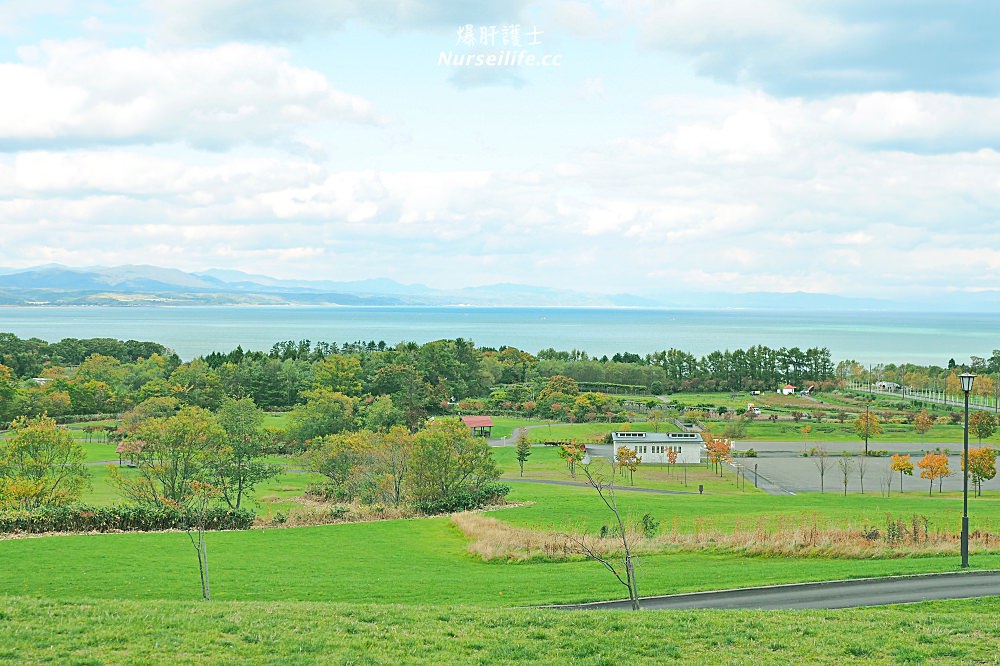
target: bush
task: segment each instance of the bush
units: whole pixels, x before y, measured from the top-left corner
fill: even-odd
[[[504,484],[494,483],[485,483],[478,489],[465,489],[458,491],[447,497],[434,499],[421,500],[414,502],[414,509],[426,515],[432,515],[471,510],[502,501],[510,491],[510,487]]]
[[[142,505],[91,506],[80,504],[59,507],[40,507],[35,509],[0,512],[0,533],[88,532],[135,531],[156,531],[174,529],[185,529],[194,525],[196,518],[193,514],[162,506]],[[206,511],[205,520],[207,530],[232,530],[249,529],[254,522],[255,514],[247,509],[233,510],[222,507],[212,507]]]
[[[645,513],[641,519],[641,525],[643,533],[647,538],[651,538],[655,536],[659,529],[660,522],[654,518],[649,513]]]
[[[330,501],[343,502],[350,501],[352,498],[348,492],[343,488],[332,483],[316,483],[308,485],[304,493],[306,497],[323,502],[332,502]]]
[[[880,450],[870,449],[867,454],[868,457],[888,457],[890,454],[888,450]]]

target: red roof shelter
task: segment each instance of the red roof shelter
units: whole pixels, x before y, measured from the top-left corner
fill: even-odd
[[[490,436],[493,423],[490,417],[486,416],[462,416],[461,419],[466,426],[472,431],[473,435],[486,437]]]

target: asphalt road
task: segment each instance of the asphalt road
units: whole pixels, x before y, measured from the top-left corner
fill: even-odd
[[[643,610],[720,609],[832,609],[910,603],[931,600],[971,598],[1000,595],[1000,570],[952,573],[784,585],[716,591],[642,598],[641,605]],[[631,609],[630,601],[625,600],[561,606],[554,607],[569,610],[592,610]]]

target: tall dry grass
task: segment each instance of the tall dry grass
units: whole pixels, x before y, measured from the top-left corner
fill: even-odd
[[[953,533],[932,530],[927,520],[919,515],[905,519],[888,516],[881,526],[821,526],[813,519],[786,520],[778,528],[759,519],[753,526],[738,527],[729,531],[696,527],[694,531],[680,532],[675,529],[649,536],[639,529],[630,529],[629,538],[633,552],[644,554],[683,551],[709,551],[748,555],[794,557],[824,557],[850,559],[890,558],[958,554],[959,536]],[[580,541],[602,553],[620,553],[621,543],[613,534],[603,538],[581,532],[555,532],[516,527],[482,514],[461,513],[453,516],[452,521],[470,541],[468,551],[487,561],[496,560],[519,561],[535,559],[569,559],[581,555]],[[979,553],[1000,551],[1000,536],[983,532],[974,532],[970,537],[970,551]]]

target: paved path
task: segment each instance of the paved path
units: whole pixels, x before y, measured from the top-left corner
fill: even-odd
[[[1000,595],[1000,571],[982,571],[864,579],[759,587],[642,598],[641,606],[644,610],[689,609],[832,609],[920,602],[930,600],[974,598]],[[632,604],[627,600],[552,607],[569,610],[593,610],[630,609]]]
[[[588,483],[583,482],[541,479],[527,479],[515,477],[510,478],[503,477],[499,480],[503,482],[522,483],[529,483],[566,486],[586,487],[590,487]],[[621,491],[673,495],[680,495],[699,494],[695,491],[678,491],[628,486],[620,485],[616,483],[614,487],[616,493]]]

